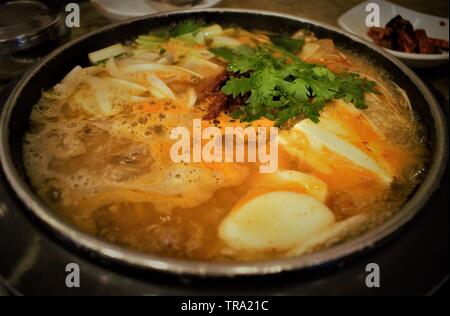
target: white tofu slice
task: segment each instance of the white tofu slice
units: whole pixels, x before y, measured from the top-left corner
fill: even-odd
[[[309,120],[304,120],[294,126],[294,129],[299,131],[305,135],[313,148],[319,149],[323,146],[327,147],[330,150],[346,158],[362,168],[369,170],[376,174],[381,180],[387,183],[391,183],[393,179],[391,175],[385,170],[372,158],[355,146],[341,138],[325,130]]]
[[[275,188],[279,190],[286,190],[293,185],[302,187],[306,192],[309,195],[324,203],[326,201],[328,190],[327,184],[320,179],[314,176],[301,172],[294,170],[280,170],[276,172],[271,174],[260,174],[261,179],[257,182],[266,187],[271,187]]]
[[[369,216],[366,214],[360,214],[342,221],[334,223],[324,230],[310,238],[301,244],[295,247],[287,253],[287,257],[301,256],[311,252],[320,247],[330,247],[352,236],[357,236],[365,230],[369,224]]]
[[[219,227],[219,237],[233,249],[253,251],[284,251],[289,250],[322,231],[334,223],[335,217],[328,207],[316,199],[305,194],[283,191],[276,191],[258,197],[243,204],[239,203],[222,222]]]

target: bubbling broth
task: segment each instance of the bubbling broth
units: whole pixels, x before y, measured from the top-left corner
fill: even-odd
[[[426,137],[406,94],[387,76],[364,58],[338,48],[331,39],[319,39],[304,29],[289,37],[189,21],[168,29],[139,36],[131,45],[118,44],[90,54],[91,67],[76,66],[59,84],[44,93],[32,110],[29,129],[23,140],[24,163],[34,190],[49,207],[82,230],[107,241],[150,254],[209,261],[246,261],[299,256],[327,248],[359,235],[381,223],[398,211],[419,183],[427,162]],[[201,120],[201,128],[216,127],[220,132],[227,128],[278,128],[277,171],[262,174],[259,161],[173,161],[171,151],[175,142],[173,131],[180,126],[193,133],[193,120]],[[249,151],[250,139],[244,139],[244,150]]]

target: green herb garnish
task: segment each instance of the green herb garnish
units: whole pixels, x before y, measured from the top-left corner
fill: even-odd
[[[289,120],[297,117],[310,119],[315,122],[319,122],[320,112],[328,102],[334,99],[341,99],[353,103],[357,108],[362,109],[367,107],[364,101],[364,93],[374,92],[375,83],[352,73],[334,73],[324,66],[304,62],[297,57],[284,47],[272,45],[260,45],[254,48],[247,46],[242,46],[235,49],[223,48],[217,48],[211,50],[215,55],[229,62],[227,70],[235,75],[228,80],[222,90],[224,94],[235,98],[239,96],[247,96],[246,104],[231,114],[234,118],[238,118],[242,121],[253,121],[262,117],[276,121],[276,126],[282,126]]]
[[[201,21],[189,20],[187,20],[177,25],[172,29],[171,29],[169,33],[170,37],[176,37],[191,33],[194,33],[198,31],[205,26],[205,23]]]
[[[270,38],[273,44],[284,49],[285,50],[291,53],[295,53],[300,51],[304,45],[304,43],[305,43],[303,39],[295,39],[290,37],[275,35],[271,35]]]

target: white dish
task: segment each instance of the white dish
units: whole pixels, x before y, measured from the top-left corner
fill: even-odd
[[[156,8],[153,7],[149,1],[143,0],[130,0],[126,1],[122,0],[90,0],[99,13],[113,21],[120,21],[130,19],[136,17],[147,15],[159,12]],[[188,8],[194,8],[198,9],[211,7],[219,3],[222,0],[204,0],[199,4]]]
[[[367,3],[377,3],[380,8],[380,25],[384,26],[395,16],[400,15],[411,22],[415,29],[424,29],[429,37],[449,40],[449,19],[430,15],[411,10],[384,0],[370,0],[357,5],[338,18],[338,25],[344,29],[371,42],[373,41],[367,34],[368,28],[365,21],[368,14],[365,10]],[[408,65],[414,68],[427,68],[445,65],[449,59],[449,53],[435,54],[419,54],[407,53],[385,49],[390,53],[400,59]]]

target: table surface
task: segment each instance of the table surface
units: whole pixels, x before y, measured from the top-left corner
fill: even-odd
[[[337,25],[337,21],[338,17],[354,6],[361,2],[360,0],[316,0],[312,1],[290,0],[224,0],[216,6],[227,8],[246,8],[281,12],[308,18],[333,25]],[[81,28],[73,29],[71,37],[74,38],[83,34],[112,22],[99,15],[90,3],[81,3]],[[449,7],[449,2],[446,0],[391,0],[398,4],[415,10],[434,15],[448,17]],[[432,84],[448,101],[449,95],[449,84],[448,67],[439,67],[441,68],[430,69],[417,71],[418,75],[429,84]],[[0,84],[0,90],[2,85]]]

